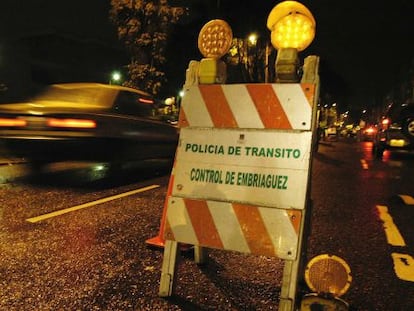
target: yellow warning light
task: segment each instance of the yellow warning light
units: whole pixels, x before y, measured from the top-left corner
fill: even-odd
[[[276,49],[289,48],[294,48],[301,51],[307,48],[313,40],[315,36],[315,27],[316,23],[312,14],[305,6],[298,2],[294,1],[285,1],[280,3],[273,8],[268,17],[267,24],[268,29],[271,31],[271,43]]]
[[[225,20],[216,19],[210,21],[203,26],[199,34],[198,41],[198,47],[202,55],[207,58],[219,59],[227,53],[231,46],[233,36],[231,28]]]
[[[352,279],[350,267],[342,258],[334,255],[323,254],[318,256],[317,256],[310,260],[306,267],[305,274],[305,280],[310,289],[316,293],[331,294],[336,297],[339,297],[346,293],[350,286]]]

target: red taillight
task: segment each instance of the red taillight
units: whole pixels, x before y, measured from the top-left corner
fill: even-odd
[[[80,119],[63,119],[51,118],[47,120],[47,125],[51,127],[68,128],[96,128],[96,123],[94,120]]]
[[[139,100],[138,98],[139,102],[147,104],[153,104],[154,102],[155,101],[151,99],[139,98]]]
[[[26,120],[14,118],[0,118],[0,126],[3,127],[23,127],[27,125],[27,124]]]

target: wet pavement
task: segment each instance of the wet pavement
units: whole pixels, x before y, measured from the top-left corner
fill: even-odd
[[[248,255],[220,250],[210,250],[206,265],[198,266],[194,261],[192,252],[182,253],[177,270],[174,295],[167,299],[158,297],[163,251],[147,247],[145,240],[158,234],[169,176],[141,178],[134,183],[120,184],[97,188],[70,182],[79,178],[81,173],[71,170],[67,173],[45,174],[33,180],[6,181],[0,189],[0,248],[2,253],[0,257],[0,310],[223,310],[227,311],[246,310],[278,310],[283,262],[276,258]],[[351,304],[352,310],[365,311],[414,310],[414,282],[401,280],[395,273],[391,255],[395,251],[411,254],[414,243],[412,231],[413,210],[407,206],[394,204],[388,199],[397,193],[414,195],[412,191],[413,157],[398,156],[380,161],[373,161],[369,145],[344,142],[323,143],[314,160],[312,190],[312,221],[306,254],[307,260],[318,254],[334,254],[347,261],[352,271],[352,285],[343,298]],[[156,189],[36,223],[25,221],[29,218],[127,192],[151,184],[160,185]],[[407,241],[407,247],[388,246],[382,223],[377,216],[376,204],[389,205],[389,210]],[[27,165],[12,165],[19,160],[6,158],[2,171],[24,170]],[[361,165],[361,158],[367,167]]]

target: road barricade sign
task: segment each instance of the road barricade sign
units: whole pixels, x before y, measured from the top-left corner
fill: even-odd
[[[316,135],[316,103],[319,95],[318,56],[309,56],[304,60],[301,84],[298,75],[297,40],[282,47],[278,53],[275,64],[277,81],[282,83],[226,84],[226,65],[221,59],[231,46],[232,30],[224,20],[212,20],[201,29],[198,42],[200,51],[205,58],[201,62],[191,61],[186,72],[185,92],[179,115],[180,138],[165,201],[159,236],[146,242],[155,245],[164,243],[164,254],[160,284],[159,296],[166,297],[172,294],[178,255],[178,243],[194,245],[195,261],[200,263],[204,248],[213,248],[267,256],[274,256],[285,260],[280,297],[279,310],[294,310],[296,289],[304,242],[303,235],[309,219],[306,206],[310,204],[310,173],[313,145]],[[281,19],[299,11],[304,15],[307,29],[301,29],[307,40],[301,43],[301,51],[312,41],[314,34],[314,19],[307,9],[293,1],[274,8],[269,16],[268,27],[272,33],[272,43],[275,47],[274,36],[283,32],[281,28],[274,27]]]
[[[174,168],[166,201],[166,216],[164,229],[164,239],[200,246],[277,257],[288,260],[297,259],[302,213],[306,205],[312,137],[313,107],[315,86],[311,84],[297,84],[194,85],[189,88],[183,99],[179,123],[180,128],[180,139],[177,149]]]

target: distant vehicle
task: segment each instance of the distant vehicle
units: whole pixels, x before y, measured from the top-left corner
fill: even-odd
[[[355,126],[354,124],[349,124],[342,128],[340,135],[344,137],[353,137],[357,136],[358,131],[360,130],[359,126]]]
[[[324,138],[324,140],[337,141],[338,139],[338,131],[336,126],[330,126],[325,129]]]
[[[157,115],[158,108],[152,96],[139,90],[122,86],[93,83],[69,83],[51,85],[28,102],[0,104],[0,141],[12,155],[25,158],[35,165],[42,165],[52,162],[70,160],[84,160],[108,162],[117,162],[125,160],[136,160],[165,158],[173,159],[178,141],[178,129]]]
[[[375,137],[372,152],[376,157],[381,158],[385,150],[414,150],[414,102],[412,103],[399,104],[395,103],[390,106],[385,115],[381,120],[378,132]]]
[[[367,126],[362,129],[361,130],[361,140],[364,141],[374,141],[375,137],[377,133],[377,127],[373,125],[368,125],[370,126]]]

